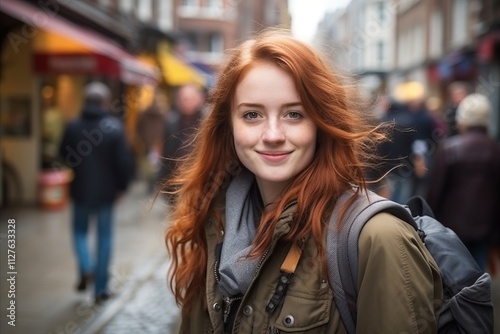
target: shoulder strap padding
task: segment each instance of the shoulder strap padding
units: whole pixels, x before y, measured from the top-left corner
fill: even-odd
[[[411,214],[404,206],[377,195],[372,192],[363,192],[356,195],[354,191],[347,191],[340,196],[336,203],[329,222],[327,237],[326,253],[331,285],[333,290],[339,312],[348,333],[355,333],[355,320],[357,316],[356,302],[357,298],[358,248],[359,235],[365,223],[379,212],[387,212],[409,223],[417,229]],[[345,213],[342,222],[338,221],[341,211],[352,196],[356,196],[355,200]]]

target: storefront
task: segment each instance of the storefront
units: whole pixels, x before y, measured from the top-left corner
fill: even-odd
[[[131,134],[139,107],[142,91],[156,85],[159,79],[159,72],[157,67],[144,63],[112,41],[97,33],[78,26],[54,14],[23,2],[9,0],[0,2],[0,11],[24,23],[9,33],[2,50],[3,65],[1,87],[2,91],[1,148],[1,159],[14,171],[16,180],[9,185],[20,189],[1,190],[0,203],[11,202],[11,198],[4,198],[15,196],[14,202],[33,203],[37,202],[37,191],[39,175],[44,169],[58,167],[57,158],[58,145],[66,122],[79,115],[83,100],[82,92],[85,84],[91,80],[101,80],[111,88],[113,94],[112,111],[123,120],[129,133]]]

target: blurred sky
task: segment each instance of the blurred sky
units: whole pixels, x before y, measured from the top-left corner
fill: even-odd
[[[317,25],[321,20],[327,11],[345,7],[349,2],[351,0],[289,0],[289,10],[292,17],[292,25],[291,29],[294,36],[311,43],[317,28]]]

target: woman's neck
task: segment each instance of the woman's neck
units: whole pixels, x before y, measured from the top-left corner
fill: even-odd
[[[288,182],[270,182],[262,180],[258,178],[256,180],[262,199],[264,207],[270,204],[277,201],[282,194],[282,192],[288,184]]]

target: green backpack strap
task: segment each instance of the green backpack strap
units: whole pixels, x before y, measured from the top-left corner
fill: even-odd
[[[338,219],[341,211],[351,197],[355,195],[354,191],[346,191],[339,198],[332,212],[329,223],[327,237],[326,252],[330,283],[334,293],[335,303],[347,332],[348,333],[356,333],[357,303],[358,253],[358,242],[360,233],[366,222],[380,211],[388,212],[416,226],[410,213],[401,205],[391,201],[372,192],[358,194],[356,199],[346,212],[340,227]]]

